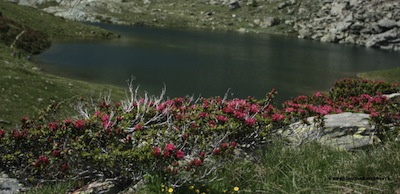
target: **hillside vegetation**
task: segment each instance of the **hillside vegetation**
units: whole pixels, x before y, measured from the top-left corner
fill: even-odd
[[[13,126],[24,116],[32,116],[45,107],[53,102],[57,102],[61,101],[68,102],[73,101],[81,97],[88,97],[92,96],[96,98],[104,90],[113,89],[113,95],[118,95],[123,96],[123,90],[119,88],[105,85],[100,85],[63,78],[43,73],[37,66],[27,59],[28,55],[38,53],[49,47],[52,39],[61,38],[80,38],[84,37],[101,38],[109,38],[117,36],[105,30],[96,27],[90,26],[56,17],[29,7],[16,5],[5,1],[0,1],[0,37],[1,41],[0,46],[0,99],[2,99],[2,103],[0,103],[0,126],[8,125]],[[64,112],[74,114],[73,106]],[[17,39],[18,35],[24,31],[24,33]],[[68,106],[69,103],[65,103],[64,106]]]

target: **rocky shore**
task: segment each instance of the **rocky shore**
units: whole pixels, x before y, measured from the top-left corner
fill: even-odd
[[[301,21],[295,24],[294,28],[300,38],[319,40],[323,42],[328,42],[348,44],[354,44],[369,47],[400,51],[400,9],[398,1],[388,1],[374,0],[370,1],[362,0],[326,0],[321,4],[321,8],[317,13],[312,13],[312,17],[308,20]]]
[[[69,19],[88,22],[108,22],[117,24],[163,26],[173,26],[219,30],[236,30],[242,32],[273,33],[294,35],[300,38],[317,40],[323,42],[357,45],[376,48],[400,51],[400,11],[399,2],[395,0],[273,0],[205,0],[193,2],[164,0],[165,1],[153,0],[134,1],[130,0],[8,0],[18,4],[32,6],[57,16]]]

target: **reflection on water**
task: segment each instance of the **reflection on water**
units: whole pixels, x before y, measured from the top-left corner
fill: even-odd
[[[142,89],[154,94],[158,95],[164,83],[167,87],[167,96],[172,97],[190,95],[209,97],[218,95],[223,96],[228,89],[238,98],[250,96],[261,98],[273,88],[277,89],[279,101],[302,94],[307,94],[319,90],[328,90],[336,79],[353,76],[358,72],[383,69],[399,66],[398,61],[399,53],[349,46],[328,44],[279,36],[195,31],[109,25],[101,26],[122,35],[122,38],[114,40],[82,40],[62,42],[57,42],[48,50],[35,58],[42,66],[44,70],[60,75],[91,81],[126,86],[126,80],[133,75]]]

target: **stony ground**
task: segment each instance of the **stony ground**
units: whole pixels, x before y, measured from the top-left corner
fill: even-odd
[[[134,25],[144,25],[165,27],[196,28],[200,29],[264,33],[274,33],[292,35],[302,38],[311,39],[327,42],[358,45],[391,50],[400,50],[400,11],[399,2],[395,0],[388,0],[384,1],[378,0],[288,0],[209,0],[195,1],[173,0],[145,0],[141,1],[127,0],[73,0],[69,1],[41,0],[11,0],[23,5],[29,5],[61,17],[80,21],[101,22]]]

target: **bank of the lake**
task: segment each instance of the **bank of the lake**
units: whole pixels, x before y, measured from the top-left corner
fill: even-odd
[[[47,106],[54,102],[62,102],[63,110],[63,115],[76,115],[74,108],[78,99],[82,97],[88,98],[92,97],[96,99],[103,93],[107,93],[111,88],[114,97],[121,98],[125,96],[124,89],[106,84],[102,85],[76,80],[66,78],[49,74],[42,71],[38,66],[27,59],[31,54],[28,49],[33,43],[29,41],[29,37],[18,39],[11,49],[11,45],[21,32],[28,29],[32,32],[39,32],[47,34],[50,40],[57,39],[61,37],[71,37],[75,38],[90,37],[94,39],[103,39],[109,35],[114,36],[111,32],[97,27],[85,25],[78,22],[68,21],[64,19],[50,15],[32,8],[19,6],[5,1],[0,1],[0,26],[1,30],[0,35],[1,39],[0,48],[0,97],[1,101],[0,106],[0,127],[6,126],[10,127],[18,125],[21,118],[25,116],[31,118],[36,115],[38,111],[44,110]]]
[[[239,31],[243,33],[273,33],[289,35],[301,38],[317,40],[323,42],[356,45],[398,51],[400,50],[400,19],[399,2],[395,0],[371,0],[367,1],[347,0],[332,0],[326,1],[304,0],[211,0],[198,1],[174,0],[153,1],[149,0],[142,1],[126,0],[90,0],[68,1],[40,0],[18,1],[23,5],[29,5],[61,17],[74,20],[96,22],[105,22],[117,24],[142,25],[150,26],[213,30],[220,31]]]

